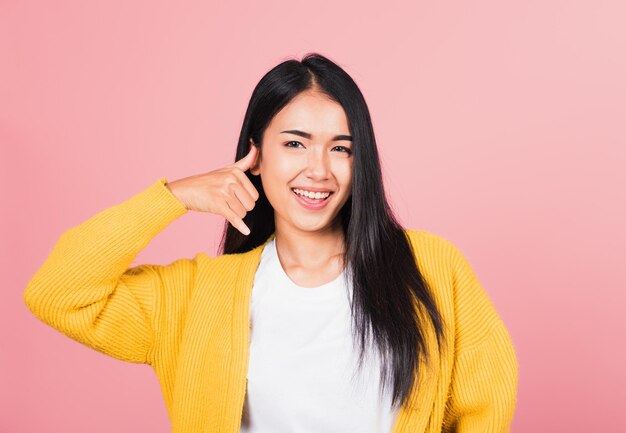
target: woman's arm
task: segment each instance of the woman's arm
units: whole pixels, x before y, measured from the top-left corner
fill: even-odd
[[[447,433],[502,433],[509,432],[516,404],[518,368],[516,355],[512,340],[505,326],[466,258],[455,246],[448,242],[454,277],[455,321],[455,354],[452,378],[442,432]]]
[[[148,188],[122,203],[106,209],[84,222],[64,232],[43,264],[28,283],[23,295],[26,305],[39,319],[78,342],[118,359],[138,363],[152,363],[151,353],[160,322],[164,299],[183,299],[193,290],[197,256],[193,259],[180,259],[167,266],[153,265],[141,265],[129,268],[136,255],[160,232],[175,219],[187,212],[187,208],[167,189],[165,178],[161,178]]]
[[[250,232],[242,219],[254,206],[260,195],[244,172],[254,165],[258,154],[257,146],[252,145],[245,157],[225,167],[177,180],[170,185],[163,177],[145,190],[122,203],[105,210],[79,225],[64,232],[48,258],[29,282],[24,293],[24,300],[29,309],[43,321],[73,339],[115,358],[138,363],[153,363],[155,347],[159,340],[161,322],[170,329],[175,325],[172,321],[181,314],[193,289],[199,254],[193,259],[180,259],[167,266],[145,265],[128,268],[137,254],[161,231],[175,219],[190,210],[222,215],[245,235]]]

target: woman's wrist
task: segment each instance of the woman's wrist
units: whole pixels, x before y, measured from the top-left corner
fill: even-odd
[[[177,199],[188,210],[189,210],[189,208],[184,201],[181,196],[179,190],[178,190],[176,185],[176,181],[172,182],[173,183],[167,182],[166,181],[165,186]]]

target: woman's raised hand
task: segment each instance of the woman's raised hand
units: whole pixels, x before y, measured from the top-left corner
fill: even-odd
[[[259,193],[247,177],[244,172],[254,165],[258,154],[258,148],[253,144],[248,154],[244,157],[231,165],[202,174],[195,175],[177,180],[166,185],[169,189],[185,206],[189,210],[212,213],[224,216],[233,226],[245,235],[250,235],[250,230],[242,220],[247,212],[253,209],[256,201],[259,197]]]

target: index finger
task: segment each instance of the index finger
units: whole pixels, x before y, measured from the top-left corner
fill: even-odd
[[[235,171],[236,176],[237,175],[245,189],[255,202],[260,197],[258,192],[252,183],[248,178],[243,172]]]

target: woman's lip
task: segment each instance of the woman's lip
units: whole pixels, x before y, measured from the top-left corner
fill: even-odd
[[[301,187],[297,186],[295,187],[291,187],[292,189],[296,189],[308,191],[313,192],[328,192],[333,193],[334,191],[327,189],[319,188],[305,187]]]
[[[330,199],[332,195],[332,191],[331,194],[326,199],[321,201],[317,203],[311,203],[306,201],[303,197],[296,193],[292,190],[292,192],[299,204],[308,209],[313,210],[318,210],[324,208]]]

